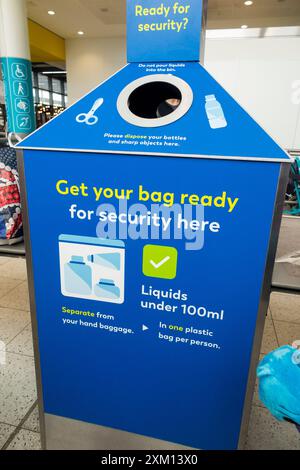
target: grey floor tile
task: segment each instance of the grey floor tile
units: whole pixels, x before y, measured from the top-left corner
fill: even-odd
[[[38,432],[40,431],[39,422],[39,415],[38,406],[36,406],[28,418],[25,422],[22,427],[25,429],[33,431]]]
[[[9,294],[3,295],[0,299],[0,306],[30,311],[29,304],[28,288],[27,281],[20,283],[16,288],[15,288],[8,293]],[[9,282],[12,280],[3,278],[4,279]],[[16,282],[21,282],[19,281],[13,281]],[[1,283],[1,278],[0,281]]]
[[[252,406],[252,410],[246,447],[247,450],[300,450],[300,433],[297,431],[295,426],[289,423],[281,422],[275,420],[266,408],[256,406]]]
[[[7,348],[7,352],[11,352],[19,354],[21,354],[29,356],[33,356],[33,346],[32,333],[31,324],[30,324],[25,328],[8,344]]]
[[[274,320],[278,320],[292,322],[300,324],[300,295],[289,294],[283,293],[274,292],[271,294],[270,307],[272,314]]]
[[[6,424],[0,422],[0,450],[6,442],[9,437],[14,430],[15,430],[15,426],[13,426]]]
[[[278,346],[276,335],[272,319],[271,319],[269,315],[266,319],[264,332],[261,350],[261,354],[266,354],[271,351],[277,348]]]
[[[35,373],[34,366],[34,361],[32,357],[24,356],[11,353],[6,353],[6,364],[0,367],[0,421],[12,425],[17,426],[28,410],[32,406],[36,399]]]
[[[0,306],[2,306],[1,300],[7,295],[18,287],[22,282],[22,281],[14,279],[12,279],[1,276],[1,267],[0,269]]]
[[[28,311],[26,311],[0,307],[0,340],[7,344],[12,340],[29,324],[30,320],[30,315]]]
[[[24,281],[27,279],[26,263],[25,259],[19,258],[10,258],[5,264],[0,267],[0,274],[1,276],[14,279]]]
[[[41,450],[40,437],[39,433],[34,432],[29,430],[21,429],[16,435],[12,441],[7,448],[7,450]]]
[[[273,317],[272,318],[272,313],[269,305],[267,312],[267,318],[272,319]]]
[[[283,321],[278,321],[274,320],[274,323],[279,343],[280,346],[289,344],[291,345],[292,344],[294,340],[300,340],[300,324],[295,323],[291,323]]]
[[[11,257],[1,256],[0,257],[0,266],[4,265],[5,264],[11,260]],[[0,268],[0,272],[1,274],[1,270]]]

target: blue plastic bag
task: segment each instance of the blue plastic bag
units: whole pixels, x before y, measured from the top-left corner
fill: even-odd
[[[259,364],[257,371],[257,375],[259,379],[259,396],[261,400],[275,418],[281,421],[286,420],[291,421],[300,426],[300,351],[288,345],[279,348],[265,356]]]

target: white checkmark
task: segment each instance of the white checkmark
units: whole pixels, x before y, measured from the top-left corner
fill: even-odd
[[[158,263],[157,264],[152,260],[150,260],[150,264],[156,269],[160,268],[163,265],[168,261],[170,260],[170,256],[168,256],[166,257]]]

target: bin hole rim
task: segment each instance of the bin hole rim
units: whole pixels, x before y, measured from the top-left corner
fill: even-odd
[[[117,109],[119,114],[126,122],[139,127],[151,128],[164,126],[175,122],[184,116],[188,112],[192,105],[193,101],[193,92],[189,84],[182,79],[171,74],[155,74],[153,75],[148,75],[137,79],[128,84],[120,93],[117,100]],[[182,97],[180,105],[171,113],[165,116],[157,118],[143,118],[136,115],[130,110],[128,104],[130,95],[138,88],[146,84],[155,82],[164,82],[177,87],[180,92]]]

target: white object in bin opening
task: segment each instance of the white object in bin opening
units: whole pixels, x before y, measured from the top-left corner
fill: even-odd
[[[213,129],[217,129],[227,127],[227,122],[221,105],[217,100],[214,94],[205,96],[206,101],[205,106],[206,112],[209,122],[211,128]]]
[[[157,109],[157,118],[160,118],[164,116],[165,114],[164,114],[160,111],[165,111],[163,110],[169,108],[170,111],[173,112],[177,109],[181,102],[181,100],[172,98],[173,99],[168,99],[161,103],[160,104]],[[170,114],[170,112],[166,113],[166,114]]]

